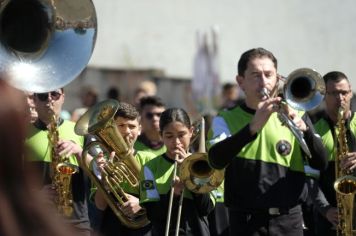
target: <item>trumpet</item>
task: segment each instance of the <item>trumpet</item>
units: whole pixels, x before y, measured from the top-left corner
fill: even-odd
[[[297,110],[308,111],[313,109],[317,107],[322,101],[325,94],[325,84],[323,80],[321,75],[313,69],[305,68],[301,68],[294,71],[287,77],[281,77],[284,83],[285,83],[283,87],[284,102],[293,108]],[[296,138],[304,152],[308,157],[312,157],[310,151],[304,139],[304,135],[302,131],[298,128],[291,118],[281,109],[279,109],[278,116],[282,123],[288,127]],[[261,94],[268,98],[272,96],[266,88],[262,88]]]
[[[122,212],[121,207],[128,199],[124,191],[120,185],[125,181],[133,188],[138,189],[139,183],[139,175],[141,167],[131,152],[131,151],[118,130],[113,119],[114,115],[119,107],[117,100],[109,99],[99,103],[87,111],[77,122],[75,126],[75,131],[78,135],[95,134],[97,141],[92,142],[83,149],[82,160],[83,169],[97,187],[104,195],[105,200],[123,225],[133,229],[141,228],[149,223],[144,209],[141,210],[132,217],[127,216]],[[106,154],[115,151],[115,156],[112,161],[108,160],[105,165],[100,175],[94,174],[95,168],[90,168],[90,162],[88,152],[94,147],[100,147],[101,150],[106,150]]]

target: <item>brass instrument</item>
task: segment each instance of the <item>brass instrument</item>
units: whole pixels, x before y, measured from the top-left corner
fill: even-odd
[[[95,44],[97,31],[97,21],[95,9],[91,0],[0,0],[0,75],[1,79],[7,80],[11,85],[21,90],[39,93],[52,91],[63,87],[76,78],[85,67],[89,61]]]
[[[200,122],[195,122],[193,125],[193,134],[190,143],[191,146],[199,135],[200,139],[199,140],[199,148],[198,152],[186,157],[180,165],[179,170],[179,176],[180,180],[184,183],[185,188],[186,188],[193,192],[201,194],[207,193],[218,187],[223,182],[225,170],[217,170],[210,167],[208,161],[208,156],[205,150],[205,122],[203,116]],[[174,191],[174,187],[172,185],[171,189],[167,217],[165,232],[165,236],[169,236],[170,221],[173,202]],[[178,210],[175,234],[175,236],[179,236],[179,228],[181,216],[182,206],[184,197],[184,193],[185,189],[184,188],[180,196]],[[174,164],[173,175],[173,180],[177,176],[177,167],[178,169],[177,160]]]
[[[224,178],[224,170],[219,170],[211,168],[208,161],[208,155],[205,149],[205,122],[203,117],[201,123],[199,151],[189,156],[184,160],[180,166],[180,178],[184,183],[185,187],[191,191],[197,193],[207,193],[218,187],[222,182]]]
[[[149,223],[144,208],[132,217],[128,217],[122,212],[121,207],[128,199],[123,190],[120,186],[123,181],[127,181],[129,185],[135,188],[139,188],[139,175],[141,167],[131,152],[131,150],[125,142],[116,125],[113,118],[119,107],[119,103],[115,100],[109,99],[99,103],[87,111],[77,122],[75,126],[75,133],[79,135],[84,135],[91,134],[95,135],[98,140],[89,144],[84,148],[82,156],[82,167],[85,172],[97,187],[104,195],[106,201],[121,222],[129,228],[135,229],[143,227]],[[87,155],[91,148],[97,146],[109,153],[115,150],[115,158],[111,161],[108,159],[100,175],[95,174],[89,164],[92,161],[88,161],[89,155]]]
[[[336,192],[336,196],[339,221],[336,230],[338,236],[353,236],[353,218],[354,198],[356,191],[356,177],[352,176],[348,171],[342,169],[340,165],[341,161],[349,151],[348,149],[344,115],[344,111],[341,107],[339,110],[337,126],[338,128],[337,145],[335,161],[335,177],[334,188]]]
[[[301,68],[294,71],[287,77],[281,77],[284,84],[282,88],[284,97],[284,102],[288,104],[291,107],[298,110],[307,111],[311,110],[315,108],[322,102],[325,92],[325,84],[323,80],[321,75],[313,69],[305,68]],[[303,133],[282,109],[280,109],[278,113],[278,117],[284,125],[288,127],[296,138],[304,152],[308,157],[312,157],[310,151],[304,139],[304,135]],[[274,95],[273,93],[279,91],[273,91],[272,93],[265,88],[260,93],[268,98]]]
[[[70,217],[73,212],[73,201],[71,189],[71,179],[72,175],[78,172],[78,167],[74,165],[69,163],[69,159],[70,158],[58,155],[55,148],[59,140],[59,136],[57,124],[57,120],[55,115],[53,115],[51,123],[49,124],[48,133],[48,139],[51,146],[51,174],[52,184],[57,193],[55,200],[55,204],[59,213],[65,216]]]

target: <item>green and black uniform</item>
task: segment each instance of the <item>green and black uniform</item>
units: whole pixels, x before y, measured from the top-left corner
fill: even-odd
[[[131,229],[126,226],[122,224],[113,211],[108,205],[107,208],[103,211],[102,220],[99,229],[100,235],[105,236],[127,235],[128,236],[147,236],[151,235],[151,226],[150,224],[141,228],[137,229]],[[136,152],[135,157],[138,162],[140,166],[142,166],[151,159],[155,157],[152,153],[146,152]],[[132,187],[125,181],[120,185],[125,193],[132,195],[139,198],[139,190]],[[95,186],[92,190],[92,194],[94,195],[97,189]]]
[[[30,126],[28,135],[25,143],[27,151],[26,156],[27,163],[34,166],[42,179],[43,186],[53,183],[50,177],[51,167],[51,152],[52,148],[48,141],[48,131],[45,124],[38,120],[37,122]],[[87,180],[82,169],[79,168],[79,171],[72,176],[72,184],[73,206],[74,210],[72,216],[67,220],[77,228],[84,231],[91,231],[88,215],[85,186]],[[74,129],[75,123],[65,120],[67,121],[60,120],[58,128],[59,138],[65,140],[70,140],[83,147],[84,138],[75,134]],[[69,157],[70,163],[79,166],[76,157],[73,155]]]
[[[161,155],[166,152],[166,147],[162,141],[155,143],[151,142],[145,135],[144,133],[140,135],[139,135],[134,145],[134,149],[137,151],[143,151],[150,152],[156,155],[157,156]]]
[[[224,183],[222,183],[219,187],[211,192],[215,199],[215,207],[212,212],[208,215],[209,227],[210,232],[211,236],[225,236],[229,235],[229,224],[228,211],[224,203]]]
[[[337,206],[336,199],[336,193],[333,186],[335,181],[335,158],[336,154],[337,142],[338,129],[336,125],[330,119],[324,111],[316,115],[314,126],[317,133],[321,136],[323,143],[327,150],[328,154],[328,168],[324,171],[320,171],[319,183],[319,187],[321,191],[316,192],[316,209],[318,210],[316,219],[317,221],[316,228],[318,235],[336,235],[336,231],[334,230],[332,224],[327,220],[325,216],[328,209]],[[356,152],[356,120],[355,113],[351,113],[351,117],[345,121],[346,135],[347,142],[348,148],[350,152]]]
[[[282,125],[276,113],[272,113],[268,121],[258,133],[251,135],[249,125],[254,116],[255,111],[243,104],[229,111],[222,111],[214,118],[211,129],[208,134],[210,142],[213,146],[209,149],[209,160],[212,167],[219,169],[226,167],[225,178],[225,203],[229,210],[230,229],[231,235],[268,235],[276,233],[283,235],[302,235],[302,219],[300,203],[306,200],[307,192],[305,185],[304,162],[303,153],[296,139],[288,128]],[[308,160],[311,167],[318,169],[325,169],[327,164],[326,152],[322,145],[321,138],[314,134],[313,126],[305,113],[302,118],[309,128],[303,135],[313,157]]]
[[[148,217],[152,224],[152,234],[159,236],[164,235],[166,224],[172,179],[173,177],[174,162],[164,154],[159,156],[146,163],[141,171],[140,198],[140,204],[146,208]],[[186,235],[203,236],[210,235],[207,218],[208,215],[214,207],[214,201],[209,193],[203,194],[195,194],[186,189],[185,188],[179,232],[179,235]],[[176,224],[179,201],[180,196],[175,196],[173,200],[172,209],[171,222],[169,231],[170,235],[174,235]],[[179,175],[179,170],[176,171]]]

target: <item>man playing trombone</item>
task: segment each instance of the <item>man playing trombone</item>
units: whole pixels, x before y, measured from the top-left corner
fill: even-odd
[[[214,118],[209,135],[209,141],[212,146],[209,151],[209,160],[212,167],[218,169],[226,168],[225,179],[225,203],[229,210],[230,226],[230,235],[303,235],[302,218],[300,203],[304,201],[307,193],[304,187],[305,177],[303,166],[303,162],[306,157],[312,167],[319,169],[325,169],[327,164],[326,153],[319,136],[315,135],[313,127],[306,113],[301,118],[291,109],[283,109],[282,98],[274,95],[279,81],[277,74],[277,60],[272,53],[262,48],[254,48],[243,53],[238,63],[238,74],[236,79],[246,96],[245,103],[231,110],[221,112]],[[281,111],[296,125],[294,129],[283,125],[280,119]],[[299,138],[292,134],[301,132]]]

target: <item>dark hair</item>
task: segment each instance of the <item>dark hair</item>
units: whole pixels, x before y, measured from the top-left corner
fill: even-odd
[[[226,82],[228,83],[223,84],[222,90],[225,91],[226,91],[233,88],[237,87],[237,84],[233,83],[232,83]]]
[[[191,125],[191,122],[189,117],[185,110],[180,108],[170,108],[166,110],[161,114],[160,119],[159,125],[160,127],[160,132],[163,132],[164,128],[169,124],[173,122],[180,122],[190,129]]]
[[[107,92],[107,98],[112,99],[120,100],[120,96],[121,94],[119,88],[115,87],[110,87]]]
[[[346,79],[349,83],[349,81],[346,75],[342,72],[336,71],[331,71],[333,72],[329,72],[323,76],[323,78],[326,85],[328,81],[338,82],[344,79]]]
[[[253,48],[243,53],[240,58],[238,62],[237,71],[238,69],[238,75],[240,76],[244,76],[244,72],[246,71],[249,61],[254,60],[252,59],[266,57],[272,60],[276,69],[277,69],[277,60],[275,56],[269,51],[263,48]]]
[[[114,118],[116,119],[118,117],[122,117],[124,118],[133,120],[134,119],[139,118],[139,114],[136,108],[132,105],[124,102],[120,102],[119,105],[119,107],[116,113],[115,114]]]
[[[161,98],[160,98],[156,96],[147,96],[140,99],[140,101],[139,108],[141,113],[145,106],[149,106],[150,105],[160,107],[165,107],[165,105]]]

